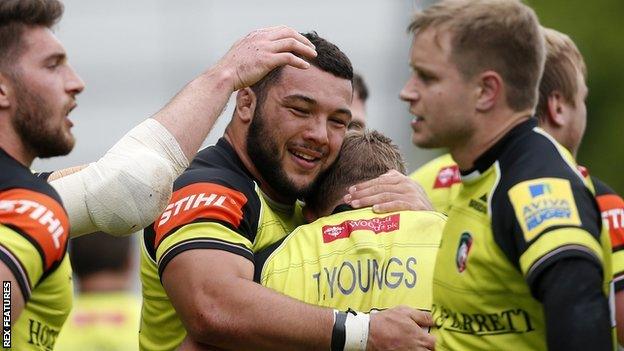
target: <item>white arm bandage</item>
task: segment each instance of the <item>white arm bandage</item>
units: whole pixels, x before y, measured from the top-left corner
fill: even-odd
[[[115,235],[125,235],[130,234],[147,226],[163,211],[171,196],[173,182],[182,173],[189,163],[177,141],[165,127],[157,121],[150,118],[135,127],[120,140],[99,160],[80,171],[53,181],[50,184],[57,190],[61,197],[69,215],[72,237],[98,231],[102,231]]]

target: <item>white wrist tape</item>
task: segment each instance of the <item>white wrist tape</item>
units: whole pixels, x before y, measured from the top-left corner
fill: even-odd
[[[51,182],[60,195],[69,215],[72,237],[97,231],[102,231],[115,235],[126,235],[141,229],[148,225],[164,210],[171,196],[173,182],[184,170],[188,165],[188,160],[176,140],[167,129],[154,119],[147,119],[129,132],[112,147],[101,159],[78,172]]]
[[[347,318],[345,324],[345,342],[344,351],[365,351],[368,339],[369,329],[370,315],[366,313],[356,313],[358,314],[347,313]]]

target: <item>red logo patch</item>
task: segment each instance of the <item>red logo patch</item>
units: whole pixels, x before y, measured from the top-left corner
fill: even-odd
[[[366,230],[374,232],[375,234],[386,233],[398,230],[400,225],[400,214],[396,214],[381,218],[378,217],[369,219],[348,220],[337,225],[323,226],[322,230],[324,243],[329,243],[338,239],[347,238],[350,236],[353,231],[360,230]]]
[[[461,183],[460,173],[459,168],[456,164],[451,166],[448,166],[441,168],[437,176],[434,184],[434,188],[448,188],[457,183]]]

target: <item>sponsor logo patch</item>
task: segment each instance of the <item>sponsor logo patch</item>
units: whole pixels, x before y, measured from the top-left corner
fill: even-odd
[[[547,228],[552,226],[567,225],[577,226],[581,224],[577,208],[571,188],[570,182],[566,179],[552,178],[540,178],[519,183],[509,190],[508,194],[512,205],[523,232],[524,237],[527,242],[533,239]]]
[[[473,242],[473,238],[469,232],[464,232],[460,237],[459,245],[456,254],[456,263],[458,272],[462,273],[466,269],[468,256]]]
[[[441,188],[449,188],[453,185],[461,182],[459,167],[456,164],[451,166],[447,166],[440,169],[436,178],[434,185],[434,189]]]
[[[212,183],[194,183],[178,190],[173,193],[170,202],[161,215],[154,224],[157,245],[161,242],[165,235],[175,228],[191,223],[196,220],[201,219],[215,220],[228,223],[235,228],[239,226],[243,216],[243,206],[247,203],[247,199],[243,193],[221,185]]]
[[[376,234],[392,232],[398,230],[400,226],[400,214],[396,214],[381,218],[378,217],[367,219],[348,220],[336,225],[327,225],[322,227],[323,243],[329,243],[338,239],[347,238],[350,236],[353,231],[360,230],[364,230],[371,231]]]

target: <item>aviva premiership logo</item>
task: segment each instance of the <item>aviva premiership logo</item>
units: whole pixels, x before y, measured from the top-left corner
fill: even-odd
[[[464,271],[466,268],[468,256],[470,250],[473,242],[473,238],[469,232],[463,232],[460,238],[459,244],[456,255],[456,262],[457,268],[460,273]]]

